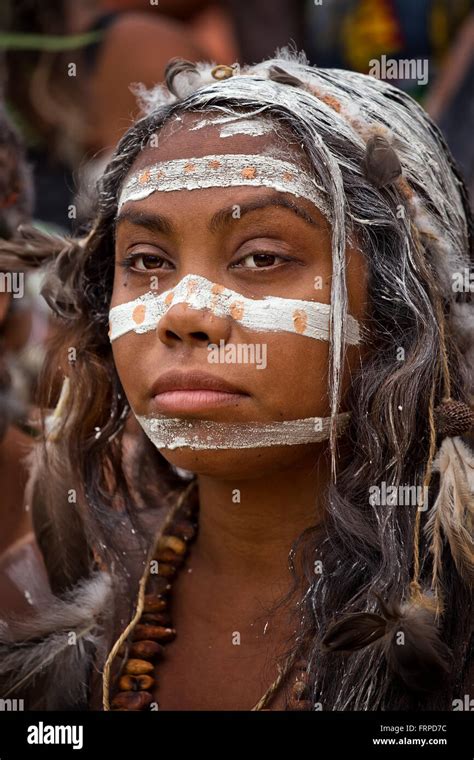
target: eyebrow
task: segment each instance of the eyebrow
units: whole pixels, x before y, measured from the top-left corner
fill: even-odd
[[[303,208],[296,203],[281,197],[268,197],[241,204],[236,204],[218,211],[213,215],[208,224],[210,232],[216,232],[233,220],[242,218],[245,214],[272,207],[278,207],[291,210],[304,221],[313,226],[319,228],[320,224]],[[175,231],[175,227],[170,218],[160,214],[143,212],[133,209],[129,209],[119,213],[115,220],[115,226],[127,221],[138,226],[144,227],[152,232],[158,232],[169,235]],[[239,217],[234,216],[236,207],[238,207]]]

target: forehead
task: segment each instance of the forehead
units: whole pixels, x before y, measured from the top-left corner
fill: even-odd
[[[300,165],[307,164],[307,158],[295,138],[287,128],[283,128],[267,117],[249,117],[244,114],[234,117],[215,111],[194,113],[185,113],[174,117],[164,125],[161,131],[150,138],[148,145],[140,152],[130,170],[129,175],[156,162],[190,158],[197,158],[209,155],[240,154],[248,154],[269,155],[294,162]]]

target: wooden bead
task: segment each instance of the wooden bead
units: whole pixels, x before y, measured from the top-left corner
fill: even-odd
[[[151,693],[144,691],[123,691],[116,695],[112,701],[111,706],[120,710],[135,710],[137,711],[146,709],[150,705],[153,700],[153,697]]]
[[[158,596],[149,594],[151,595],[145,595],[143,612],[159,612],[165,609],[167,605],[166,600]]]
[[[169,548],[165,548],[157,551],[155,555],[155,559],[159,562],[171,563],[179,566],[184,562],[185,556],[177,554]]]
[[[150,590],[153,590],[153,594],[150,593],[149,595],[160,596],[165,596],[170,591],[172,587],[167,578],[160,576],[156,573],[152,573],[149,577]]]
[[[150,640],[141,640],[133,643],[130,648],[130,657],[147,660],[163,655],[164,649],[158,642]]]
[[[163,576],[168,578],[173,577],[176,573],[177,567],[169,563],[159,562],[158,565],[158,575]]]
[[[138,675],[149,674],[153,672],[154,668],[153,664],[145,660],[131,658],[126,662],[125,667],[125,673],[132,675]]]
[[[121,691],[135,691],[150,690],[153,686],[155,682],[154,678],[152,676],[144,674],[139,676],[125,675],[121,676],[119,683],[119,687]]]
[[[185,541],[191,541],[196,534],[196,527],[191,521],[184,519],[172,521],[171,527],[174,533]]]
[[[176,554],[184,556],[187,551],[187,546],[184,540],[176,536],[166,534],[161,536],[158,542],[157,549],[160,550],[169,549]]]
[[[438,433],[444,436],[458,436],[466,433],[474,427],[474,411],[468,405],[463,402],[448,398],[435,408],[434,413],[436,429]]]
[[[150,623],[158,625],[162,625],[166,627],[170,627],[171,622],[171,618],[169,612],[165,611],[164,612],[154,613],[146,613],[142,615],[140,619],[140,623]]]
[[[170,641],[175,638],[176,634],[175,629],[162,626],[157,626],[146,624],[137,624],[134,630],[133,635],[134,640],[138,641],[141,640],[147,640]]]

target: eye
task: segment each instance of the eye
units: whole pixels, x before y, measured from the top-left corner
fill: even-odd
[[[286,263],[288,259],[271,252],[256,252],[248,254],[233,266],[251,269],[262,269],[271,267],[277,263],[280,264],[281,262]],[[244,265],[247,261],[248,266]]]
[[[125,258],[122,264],[125,268],[140,272],[153,270],[156,269],[166,269],[173,268],[169,261],[158,255],[142,253],[133,253]]]

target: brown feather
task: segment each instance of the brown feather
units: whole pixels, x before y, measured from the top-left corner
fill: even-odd
[[[371,644],[385,634],[386,630],[386,620],[379,615],[372,613],[350,613],[329,627],[322,641],[322,646],[325,651],[351,651],[360,649]]]
[[[427,594],[402,604],[394,600],[386,602],[376,593],[382,614],[366,613],[350,613],[329,627],[322,641],[322,650],[328,652],[351,652],[380,642],[388,664],[392,671],[400,677],[412,691],[429,691],[441,688],[444,683],[451,664],[451,657],[449,649],[440,639],[435,617],[433,597]]]
[[[474,455],[459,437],[453,438],[447,437],[443,441],[433,464],[433,470],[440,473],[439,492],[426,522],[425,531],[430,543],[430,550],[433,556],[433,581],[435,586],[442,575],[442,553],[445,541],[447,541],[458,572],[468,584],[474,583],[474,540],[473,536],[474,514]]]
[[[375,135],[368,140],[366,148],[366,154],[363,162],[363,166],[367,179],[378,188],[383,188],[393,183],[402,173],[402,167],[399,159],[395,151],[387,140],[382,135]]]
[[[405,683],[412,691],[432,691],[440,689],[444,684],[452,664],[450,650],[440,639],[433,611],[413,600],[401,606],[399,620],[391,623],[389,627],[389,634],[386,639],[384,649],[389,666]]]
[[[180,97],[180,94],[176,88],[174,81],[175,77],[184,72],[194,74],[197,72],[196,64],[184,59],[178,58],[173,58],[168,63],[165,69],[165,82],[168,89],[171,93],[177,97]]]
[[[281,84],[285,84],[291,86],[300,87],[305,85],[301,80],[294,76],[290,74],[280,67],[276,65],[273,65],[268,68],[268,75],[271,80],[277,82]]]

